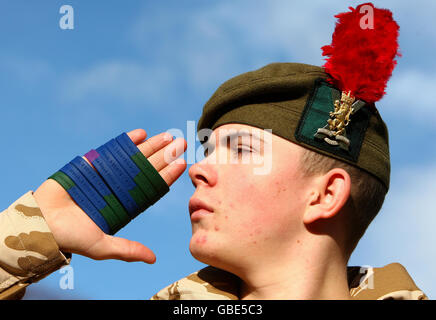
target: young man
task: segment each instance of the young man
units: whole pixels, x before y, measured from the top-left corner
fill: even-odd
[[[199,137],[207,136],[205,159],[190,168],[189,175],[196,189],[189,203],[192,226],[191,253],[196,259],[211,266],[180,280],[157,293],[152,299],[382,299],[388,298],[421,299],[427,298],[416,286],[401,265],[393,264],[369,272],[363,280],[359,269],[347,268],[348,259],[369,224],[380,209],[389,186],[390,166],[387,128],[370,98],[362,100],[360,91],[345,90],[340,84],[333,85],[329,75],[324,68],[298,63],[275,63],[231,79],[222,85],[205,105],[198,127]],[[0,291],[0,297],[14,297],[23,293],[23,288],[67,263],[70,257],[64,252],[81,254],[96,259],[155,262],[154,253],[141,244],[105,234],[82,210],[59,183],[49,178],[34,193],[29,191],[0,215]],[[166,161],[165,156],[168,149],[186,150],[186,143],[182,138],[172,141],[161,134],[143,142],[146,136],[144,130],[134,130],[128,134],[169,187],[187,167],[184,161]]]
[[[380,207],[387,189],[388,173],[379,177],[344,162],[314,152],[292,141],[302,116],[297,112],[291,113],[294,107],[304,109],[314,91],[315,79],[326,76],[320,67],[298,64],[272,64],[254,72],[245,74],[223,85],[205,107],[199,130],[204,126],[214,130],[207,143],[205,159],[190,167],[189,174],[196,189],[190,201],[192,227],[191,252],[196,259],[212,266],[181,280],[158,293],[153,299],[225,299],[229,298],[250,299],[350,299],[352,292],[365,298],[395,297],[424,299],[425,295],[418,289],[402,267],[397,264],[387,266],[375,273],[373,287],[363,291],[358,282],[350,287],[351,280],[362,279],[362,273],[350,278],[351,269],[347,269],[348,258],[369,223]],[[49,179],[33,193],[29,191],[0,215],[2,238],[2,280],[3,296],[9,297],[34,281],[38,280],[68,262],[64,252],[81,254],[98,260],[110,258],[154,263],[154,254],[142,244],[104,234],[88,217],[57,182]],[[167,149],[186,150],[186,142],[182,139],[171,141],[162,133],[143,142],[145,134],[144,130],[134,130],[128,134],[170,186],[185,170],[187,163],[177,161],[167,164],[164,155]],[[250,104],[239,95],[240,106],[224,113],[217,110],[227,110],[223,99],[234,99],[221,94],[232,83],[238,87],[242,87]],[[387,147],[385,139],[380,139],[380,146],[369,145],[360,152],[372,153],[370,164],[388,160],[381,150]],[[247,79],[258,86],[260,95],[256,97],[251,86],[241,86]],[[281,101],[270,101],[267,88],[274,90],[274,96],[287,97]],[[369,128],[362,144],[380,131]],[[274,124],[272,131],[262,130],[269,126],[260,124],[265,121]],[[383,279],[399,276],[399,282],[387,282]],[[293,88],[288,83],[297,78]],[[277,92],[282,88],[286,95]],[[25,254],[16,249],[27,250]]]
[[[161,290],[153,299],[194,298],[212,299],[226,297],[232,299],[337,299],[363,298],[370,299],[401,297],[406,298],[425,298],[424,294],[416,287],[400,265],[392,264],[376,271],[369,281],[373,281],[371,290],[360,285],[362,274],[353,276],[353,268],[346,268],[349,257],[368,226],[380,209],[389,186],[390,171],[387,128],[376,109],[368,109],[367,118],[353,118],[358,131],[353,133],[352,124],[348,128],[349,152],[316,137],[316,133],[329,117],[329,110],[333,110],[335,90],[322,81],[328,76],[322,68],[303,64],[285,63],[274,63],[257,70],[240,75],[224,83],[205,105],[198,127],[199,134],[204,128],[214,129],[213,134],[206,144],[206,158],[190,168],[189,173],[196,190],[190,202],[191,213],[193,234],[190,245],[191,252],[195,258],[214,267],[201,270]],[[396,276],[408,283],[390,282],[384,279]],[[243,141],[244,131],[252,134],[252,139]],[[226,138],[232,130],[236,138]],[[353,152],[359,154],[353,158]]]

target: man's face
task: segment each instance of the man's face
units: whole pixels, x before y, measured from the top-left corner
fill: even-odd
[[[237,272],[237,268],[246,268],[259,263],[274,263],[276,255],[282,255],[284,250],[289,250],[289,243],[299,243],[298,237],[303,228],[302,217],[306,206],[305,179],[299,174],[299,161],[303,148],[284,139],[258,128],[240,124],[228,124],[216,128],[208,141],[206,157],[189,168],[189,174],[196,188],[190,202],[191,210],[196,210],[203,203],[209,210],[198,210],[191,214],[192,236],[190,243],[190,250],[193,256],[200,261],[231,272]],[[270,164],[267,170],[259,170],[268,160]],[[254,135],[250,138],[246,136],[241,137],[242,131]],[[231,133],[236,133],[236,138],[226,139]]]

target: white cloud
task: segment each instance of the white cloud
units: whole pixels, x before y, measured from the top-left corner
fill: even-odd
[[[329,42],[334,25],[332,17],[335,11],[328,3],[320,2],[315,6],[305,3],[285,1],[237,2],[220,1],[196,8],[182,9],[178,11],[169,11],[164,8],[146,8],[131,27],[131,39],[145,54],[164,59],[166,63],[182,65],[188,81],[193,88],[215,86],[231,76],[260,67],[276,60],[300,62],[322,64],[321,46]],[[326,14],[326,10],[332,12]]]
[[[169,10],[165,7],[146,7],[131,27],[131,40],[148,55],[164,58],[166,63],[173,63],[183,67],[186,80],[194,88],[205,88],[214,87],[231,76],[260,67],[268,63],[278,61],[298,62],[322,65],[324,61],[321,52],[321,47],[330,43],[336,20],[333,15],[348,10],[348,6],[356,6],[362,2],[356,1],[339,1],[335,2],[317,1],[304,2],[281,0],[271,0],[267,1],[219,1],[196,7],[180,7],[176,10]],[[375,1],[376,7],[388,7],[405,30],[405,34],[408,38],[404,39],[407,55],[410,50],[410,32],[414,30],[414,22],[410,20],[411,14],[417,20],[418,16],[427,14],[424,8],[410,8],[410,4],[400,3],[396,1]],[[432,34],[431,27],[419,31]]]
[[[436,87],[436,80],[431,73],[426,72],[415,69],[409,69],[398,73],[390,81],[387,88],[387,94],[383,100],[383,108],[392,116],[399,117],[419,123],[433,123],[436,119],[436,109],[434,106],[434,91]]]
[[[47,62],[43,60],[30,57],[21,57],[16,55],[8,54],[2,54],[0,57],[0,71],[2,75],[6,75],[10,79],[16,79],[26,85],[32,85],[41,83],[41,81],[45,81],[54,75],[54,71],[51,65]]]
[[[436,235],[433,231],[436,224],[436,208],[433,203],[436,192],[436,164],[425,165],[401,168],[398,173],[393,175],[392,187],[388,196],[387,203],[384,209],[387,215],[396,217],[397,218],[389,223],[397,228],[402,228],[404,232],[415,231],[413,236],[423,242],[432,239],[436,242]],[[436,248],[434,252],[436,255]]]
[[[61,95],[64,100],[74,101],[83,100],[90,96],[104,96],[110,99],[118,99],[124,102],[137,102],[145,101],[150,102],[157,101],[161,96],[166,94],[171,78],[165,68],[159,67],[158,69],[152,66],[148,66],[138,63],[126,61],[107,61],[92,66],[86,70],[80,71],[68,76],[64,83]]]
[[[129,32],[130,39],[142,51],[145,58],[136,61],[116,60],[102,62],[75,73],[68,78],[61,95],[69,100],[82,100],[92,95],[102,94],[128,102],[137,101],[156,101],[168,92],[176,92],[178,88],[188,88],[197,94],[208,95],[220,84],[231,77],[276,61],[300,62],[320,65],[324,63],[320,47],[330,43],[335,23],[334,15],[347,10],[348,5],[356,6],[359,2],[350,3],[346,1],[332,3],[323,1],[303,2],[270,0],[272,1],[219,1],[196,7],[180,7],[176,10],[169,10],[164,6],[149,6],[144,8],[132,23]],[[383,102],[391,114],[419,119],[423,117],[432,121],[435,117],[434,108],[429,108],[431,87],[434,81],[417,69],[399,73],[392,79],[388,89],[388,94]],[[403,17],[410,8],[396,2],[376,3],[379,7],[387,6],[395,13],[394,17]],[[395,112],[402,109],[409,110],[408,105],[414,105],[414,112]]]

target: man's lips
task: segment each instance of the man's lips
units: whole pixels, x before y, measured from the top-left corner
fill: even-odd
[[[198,220],[203,215],[212,213],[214,210],[208,205],[204,202],[198,198],[191,198],[189,202],[189,211],[191,218],[191,220]]]

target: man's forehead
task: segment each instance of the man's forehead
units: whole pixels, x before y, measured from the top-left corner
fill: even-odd
[[[208,140],[211,144],[213,142],[218,144],[221,142],[225,142],[230,139],[235,139],[235,141],[254,141],[262,145],[271,144],[269,145],[275,144],[283,147],[295,149],[303,149],[305,148],[295,143],[277,135],[272,132],[272,129],[265,129],[249,125],[242,124],[236,123],[228,124],[222,125],[214,129],[211,135]]]
[[[209,139],[214,139],[215,137],[215,142],[218,142],[220,140],[229,138],[232,139],[241,137],[242,138],[253,138],[260,141],[264,142],[271,141],[272,137],[271,130],[258,128],[253,126],[242,124],[238,124],[227,124],[217,127],[212,133]]]

